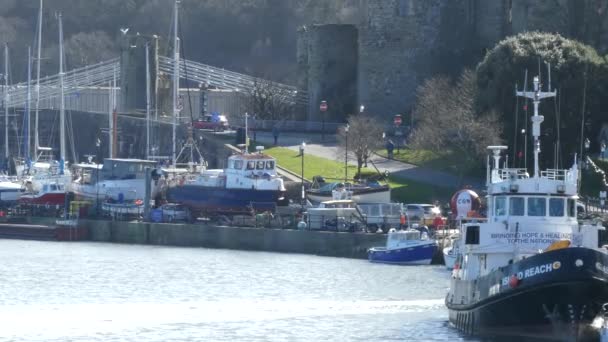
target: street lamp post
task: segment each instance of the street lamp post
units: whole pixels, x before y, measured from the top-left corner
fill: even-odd
[[[347,182],[348,178],[348,164],[347,166],[348,158],[348,141],[349,125],[347,124],[344,129],[345,133],[345,161],[344,159],[345,167],[345,183]]]
[[[306,146],[305,142],[302,142],[300,146],[301,166],[301,208],[302,212],[304,212],[305,200],[305,196],[304,175],[304,156],[305,146]]]
[[[322,119],[322,128],[321,137],[323,143],[325,140],[325,115],[328,108],[327,101],[323,100],[322,102],[321,100],[320,106],[319,108],[321,113]]]

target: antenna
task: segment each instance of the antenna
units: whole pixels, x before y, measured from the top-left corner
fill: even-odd
[[[541,100],[546,98],[555,97],[556,95],[556,91],[550,92],[542,92],[540,78],[540,76],[535,76],[533,80],[533,91],[528,91],[525,89],[522,91],[516,91],[516,96],[528,98],[533,100],[534,108],[534,114],[531,119],[532,123],[532,131],[534,139],[534,178],[539,178],[539,164],[540,142],[539,138],[541,134],[541,124],[544,120],[543,116],[539,114],[539,105]],[[540,65],[540,58],[539,60],[539,67]]]
[[[525,127],[523,131],[524,145],[524,167],[527,173],[527,151],[528,133],[527,129],[528,111],[528,101],[529,100],[525,99],[525,113],[526,119],[525,117],[524,123]],[[528,69],[525,69],[524,80],[524,91],[527,91]]]

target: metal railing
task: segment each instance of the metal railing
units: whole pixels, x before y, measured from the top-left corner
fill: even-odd
[[[279,96],[299,104],[305,105],[308,104],[308,95],[305,91],[301,90],[296,87],[284,84],[250,76],[192,61],[186,60],[179,63],[180,78],[201,83],[222,89],[230,89],[247,94],[251,94],[257,87],[262,86],[266,87],[273,92],[279,94]],[[169,74],[173,74],[174,62],[171,58],[161,56],[159,59],[159,70]]]
[[[528,175],[527,169],[515,168],[506,168],[504,169],[499,169],[499,176],[502,180],[515,179],[522,179],[529,178],[529,173]]]

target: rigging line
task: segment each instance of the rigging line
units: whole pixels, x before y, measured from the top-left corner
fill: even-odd
[[[68,130],[67,134],[70,141],[70,145],[73,159],[73,163],[77,163],[78,161],[76,154],[75,144],[74,142],[73,123],[72,114],[72,110],[68,110],[66,115],[67,119]]]
[[[555,137],[556,143],[555,164],[557,169],[558,168],[559,170],[560,160],[560,116],[558,104],[558,96],[562,96],[561,95],[561,89],[560,92],[558,92],[557,96],[553,97],[554,103],[554,108],[556,128],[556,133]],[[551,91],[550,88],[549,91]]]
[[[515,119],[514,127],[513,154],[513,158],[512,158],[514,167],[515,166],[519,166],[518,165],[520,161],[518,157],[517,150],[517,144],[519,132],[518,122],[519,110],[519,96],[516,96],[516,100]]]
[[[190,115],[191,121],[190,126],[192,127],[194,119],[193,114],[192,105],[192,101],[191,96],[190,87],[188,84],[189,77],[188,76],[188,69],[186,63],[187,61],[185,53],[184,42],[184,36],[182,35],[181,43],[179,47],[180,47],[181,52],[184,66],[184,74],[186,82],[187,88],[187,93],[190,111]],[[183,35],[183,31],[181,25],[182,20],[178,21],[178,31],[182,33]]]

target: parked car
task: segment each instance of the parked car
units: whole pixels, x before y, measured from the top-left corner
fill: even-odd
[[[420,221],[420,224],[425,225],[432,225],[433,221],[436,217],[441,215],[441,211],[439,207],[431,204],[407,204],[405,207],[405,211],[408,218],[413,222]]]
[[[190,213],[188,208],[180,204],[167,203],[161,206],[163,222],[167,222],[186,221],[190,220]]]
[[[215,115],[208,114],[198,119],[193,122],[193,127],[197,129],[210,129],[214,131],[223,131],[229,128],[228,120],[225,115]]]

